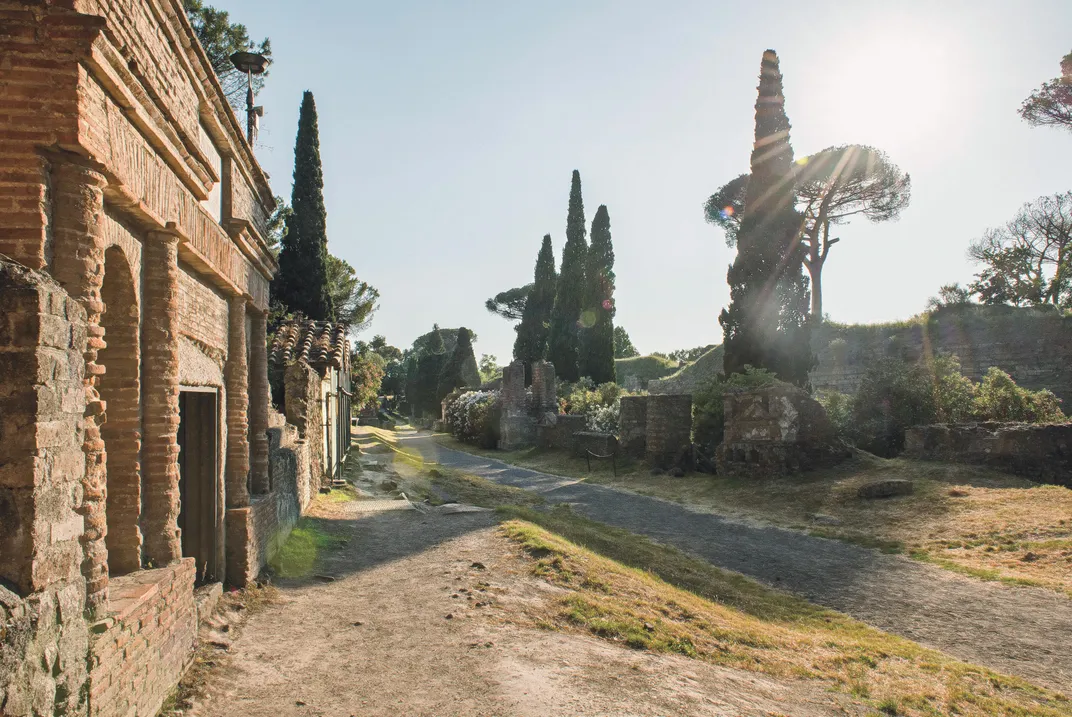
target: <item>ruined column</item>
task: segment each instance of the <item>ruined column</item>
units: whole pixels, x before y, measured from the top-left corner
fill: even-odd
[[[53,276],[86,311],[87,344],[83,356],[85,367],[83,383],[86,401],[83,449],[85,460],[85,471],[82,482],[82,502],[79,510],[84,522],[81,571],[87,583],[86,610],[92,615],[100,614],[107,603],[108,568],[105,541],[106,529],[106,453],[99,428],[105,420],[105,406],[98,392],[99,379],[105,368],[97,363],[98,351],[106,345],[100,321],[104,306],[101,295],[104,273],[104,250],[102,246],[103,191],[107,181],[102,174],[90,168],[67,162],[57,162],[52,169],[53,194],[52,198],[54,251]]]
[[[165,232],[150,232],[143,250],[144,291],[143,300],[142,355],[143,438],[142,449],[143,503],[142,529],[145,556],[150,565],[163,566],[181,558],[181,542],[178,521],[180,506],[177,430],[179,423],[178,298],[178,236]]]
[[[247,483],[250,471],[250,460],[248,436],[249,380],[247,360],[246,319],[247,298],[243,296],[231,297],[229,309],[228,356],[225,371],[227,402],[226,507],[231,508],[249,506],[249,491]]]
[[[252,327],[250,353],[250,384],[249,417],[251,452],[251,474],[254,494],[267,494],[271,489],[269,467],[269,444],[267,434],[269,424],[270,387],[268,377],[267,348],[267,313],[254,310],[252,314]]]

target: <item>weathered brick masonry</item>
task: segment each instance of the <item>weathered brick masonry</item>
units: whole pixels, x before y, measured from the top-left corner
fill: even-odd
[[[221,579],[241,586],[254,578],[314,493],[309,463],[318,452],[299,442],[297,429],[272,418],[266,355],[267,288],[277,266],[263,239],[274,196],[177,0],[0,0],[0,626],[0,715],[153,715],[190,661],[197,627],[194,584]]]

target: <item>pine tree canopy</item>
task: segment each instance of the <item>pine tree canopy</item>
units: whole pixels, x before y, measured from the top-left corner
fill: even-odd
[[[579,370],[581,376],[589,376],[597,385],[615,381],[613,317],[615,313],[613,294],[615,277],[613,269],[614,255],[611,236],[609,215],[606,205],[600,205],[592,222],[590,238],[591,242],[586,259],[586,295],[580,321],[581,329],[580,335]]]
[[[579,322],[585,296],[585,266],[588,247],[585,239],[586,229],[579,171],[573,171],[567,219],[566,239],[554,306],[552,312],[549,338],[548,357],[554,363],[557,375],[565,381],[574,382],[580,378],[578,365],[579,351]]]
[[[544,236],[535,267],[533,284],[525,304],[521,322],[518,326],[513,353],[514,359],[523,361],[526,365],[526,376],[531,382],[531,363],[546,358],[548,340],[557,284],[557,279],[551,237],[549,233]]]
[[[790,124],[785,112],[782,77],[776,52],[769,50],[763,54],[755,117],[755,142],[751,158],[751,175],[745,192],[744,215],[736,237],[738,253],[727,275],[731,291],[731,304],[720,316],[725,338],[725,374],[742,373],[746,365],[771,370],[783,380],[803,386],[815,361],[810,346],[808,281],[803,274],[803,250],[800,243],[802,219],[796,208],[793,152],[789,139]]]
[[[288,307],[291,312],[299,312],[308,318],[318,320],[332,320],[336,318],[328,283],[328,258],[326,228],[326,211],[323,195],[323,178],[320,158],[317,115],[312,92],[305,91],[301,107],[295,149],[294,182],[291,203],[291,212],[286,219],[286,228],[279,257],[279,272],[272,286],[273,297]]]

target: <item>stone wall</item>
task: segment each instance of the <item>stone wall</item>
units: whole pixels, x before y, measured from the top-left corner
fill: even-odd
[[[986,423],[944,424],[912,427],[906,431],[905,456],[918,459],[983,465],[1027,477],[1038,482],[1060,485],[1072,488],[1072,424],[1037,425],[1033,424],[984,422]]]
[[[849,450],[839,439],[822,406],[804,391],[791,385],[779,384],[754,390],[728,389],[724,399],[724,440],[716,451],[716,464],[720,474],[759,477],[790,474],[836,464],[850,456]]]
[[[581,431],[574,434],[572,453],[578,457],[585,457],[590,452],[600,457],[613,456],[617,453],[618,445],[618,439],[612,434],[590,431]]]
[[[89,705],[91,717],[111,717],[115,715],[155,715],[192,660],[197,640],[198,617],[194,596],[195,562],[191,557],[167,567],[140,571],[112,580],[110,584],[110,615],[96,626],[91,640]]]
[[[537,428],[537,445],[542,447],[567,451],[573,451],[575,444],[575,435],[588,430],[586,417],[582,415],[558,414],[550,414]]]
[[[648,396],[623,396],[620,400],[619,435],[619,441],[624,453],[632,457],[639,458],[645,456],[647,443],[647,408]]]
[[[0,714],[13,716],[35,714],[84,714],[86,705],[82,688],[87,676],[88,631],[84,619],[86,584],[80,570],[84,524],[79,502],[85,469],[83,414],[86,410],[83,354],[87,347],[86,311],[49,277],[0,259],[0,582]]]
[[[692,396],[686,395],[648,395],[646,404],[646,457],[654,466],[663,467],[681,462],[691,447],[692,411]]]

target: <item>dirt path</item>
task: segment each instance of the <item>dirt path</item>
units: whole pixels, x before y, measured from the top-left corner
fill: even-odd
[[[865,714],[844,695],[829,694],[821,684],[772,679],[762,675],[712,666],[680,656],[648,654],[587,637],[521,628],[508,622],[512,607],[553,598],[560,589],[531,576],[529,566],[515,546],[496,532],[490,513],[450,514],[409,510],[368,511],[369,501],[318,505],[313,514],[325,529],[350,540],[345,547],[324,555],[315,572],[336,580],[281,581],[279,602],[252,616],[208,677],[207,694],[189,714],[205,717],[297,717],[337,715],[702,715],[749,716],[789,714],[810,717]]]
[[[957,657],[1063,691],[1072,689],[1072,600],[1044,589],[1006,586],[963,577],[912,560],[797,532],[729,519],[716,514],[695,512],[681,505],[625,491],[549,475],[444,448],[424,434],[409,433],[400,438],[406,450],[419,451],[426,460],[461,469],[501,483],[541,492],[550,503],[568,503],[589,518],[633,531],[676,546],[718,565],[750,576],[762,582],[800,595],[813,602],[836,609],[881,629],[898,634]]]

